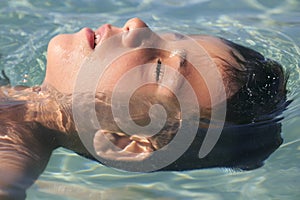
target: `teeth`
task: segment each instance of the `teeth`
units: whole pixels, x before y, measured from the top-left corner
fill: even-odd
[[[96,34],[95,37],[95,43],[94,41],[96,47],[97,44],[99,44],[101,38],[99,34]]]

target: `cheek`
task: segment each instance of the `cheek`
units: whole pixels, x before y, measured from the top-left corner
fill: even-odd
[[[59,66],[68,59],[68,56],[67,56],[70,51],[67,50],[71,48],[67,45],[70,42],[67,37],[64,37],[63,35],[59,35],[55,37],[49,42],[47,53],[47,70],[53,68],[55,68]]]
[[[131,56],[124,56],[117,59],[112,63],[109,66],[104,72],[99,82],[98,89],[100,91],[112,91],[113,89],[123,76],[127,74],[127,72],[130,72],[130,70],[138,66],[139,66],[140,63],[136,62],[136,60],[137,56],[133,55],[129,55]],[[140,76],[140,73],[137,72],[133,74],[132,75],[133,78],[136,78]]]
[[[71,88],[74,83],[76,76],[77,72],[82,64],[85,58],[87,57],[88,53],[84,47],[82,42],[77,38],[75,34],[69,35],[65,34],[63,35],[59,35],[55,37],[49,42],[47,54],[47,65],[46,76],[44,82],[45,82],[53,86],[60,91],[65,92],[69,92],[69,88]],[[62,85],[61,83],[65,83]]]
[[[126,69],[123,67],[119,67],[121,66],[116,63],[113,63],[106,69],[101,77],[100,77],[97,90],[98,91],[104,92],[104,91],[108,92],[112,92],[115,86],[124,73],[126,73]]]
[[[78,65],[80,60],[82,63],[82,61],[87,55],[88,54],[85,49],[83,43],[76,39],[76,34],[69,35],[65,34],[66,35],[59,35],[53,38],[50,42],[48,46],[48,53],[47,64],[48,66],[57,68],[58,67],[62,67],[73,66],[74,64]]]

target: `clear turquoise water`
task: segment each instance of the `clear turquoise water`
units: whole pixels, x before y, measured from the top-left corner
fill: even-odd
[[[185,33],[202,33],[222,36],[258,50],[265,55],[282,63],[291,74],[288,86],[290,92],[288,97],[294,99],[289,109],[284,113],[283,130],[282,135],[284,139],[283,145],[266,161],[264,166],[256,170],[244,172],[235,172],[223,169],[208,169],[183,172],[163,172],[146,174],[122,172],[106,167],[80,157],[73,153],[63,149],[55,151],[45,171],[36,183],[28,191],[28,200],[41,199],[73,200],[82,199],[162,199],[166,200],[191,199],[300,199],[300,163],[299,94],[300,22],[300,2],[296,0],[192,0],[188,1],[176,0],[157,1],[153,0],[113,0],[107,1],[85,0],[77,1],[67,0],[63,1],[49,0],[42,1],[36,0],[1,0],[0,5],[0,69],[4,69],[11,80],[13,84],[25,84],[30,85],[39,84],[43,79],[45,70],[47,42],[56,34],[76,31],[85,26],[95,28],[104,23],[111,23],[120,27],[129,18],[138,16],[148,23],[154,30],[175,30]]]

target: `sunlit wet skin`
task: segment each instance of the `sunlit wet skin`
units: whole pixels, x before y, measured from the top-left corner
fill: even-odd
[[[34,113],[29,112],[30,108],[29,104],[30,100],[32,104],[40,100],[32,88],[24,91],[23,87],[19,88],[1,87],[0,90],[0,161],[0,199],[25,199],[25,192],[28,187],[32,185],[37,178],[43,171],[47,164],[52,152],[58,145],[52,131],[42,126],[33,120]],[[29,113],[31,117],[28,116]]]

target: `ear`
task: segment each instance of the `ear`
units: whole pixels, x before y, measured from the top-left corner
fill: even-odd
[[[26,189],[32,185],[45,168],[47,164],[53,149],[53,139],[48,136],[49,134],[38,125],[33,123],[20,123],[1,119],[0,124],[0,200],[13,199],[26,199]]]

